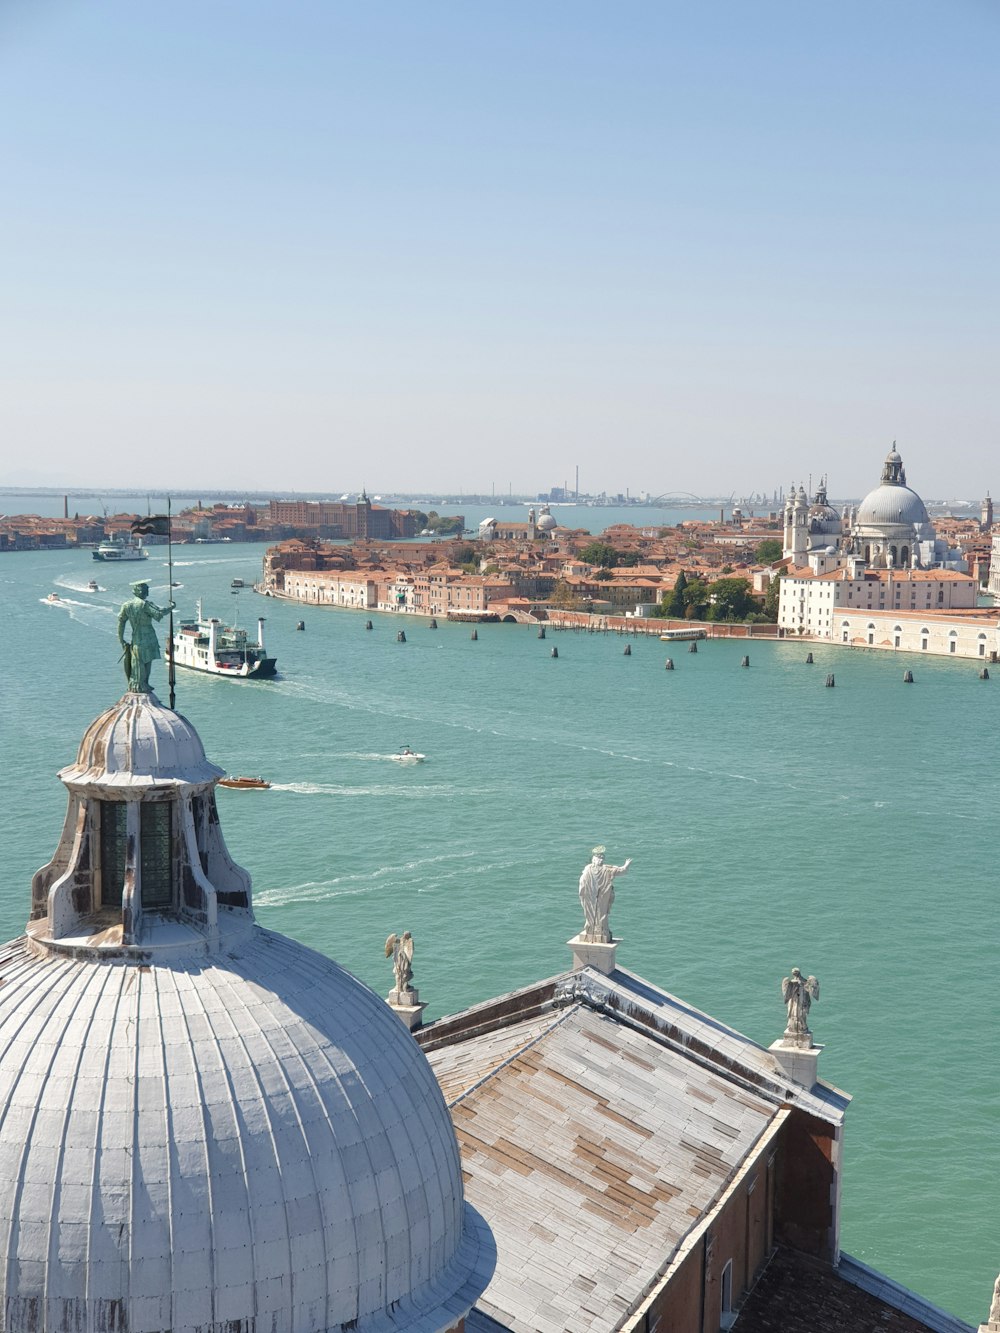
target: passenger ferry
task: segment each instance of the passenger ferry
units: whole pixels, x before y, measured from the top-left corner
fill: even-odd
[[[196,620],[183,622],[173,635],[172,651],[168,646],[168,656],[172,655],[175,665],[206,673],[240,679],[271,677],[275,675],[276,659],[267,655],[264,645],[263,617],[259,618],[257,641],[251,641],[245,629],[224,625],[220,618],[203,618],[202,603],[198,600]]]
[[[128,541],[121,539],[111,539],[100,543],[92,552],[93,559],[104,562],[117,562],[147,560],[148,553],[140,542]]]
[[[659,640],[668,642],[702,640],[708,637],[707,632],[703,629],[669,629],[662,632],[659,636]]]

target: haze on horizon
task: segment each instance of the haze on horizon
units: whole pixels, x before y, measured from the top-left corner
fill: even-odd
[[[583,491],[746,493],[828,472],[833,495],[865,494],[895,438],[915,489],[928,496],[978,496],[993,484],[1000,295],[997,263],[1000,10],[979,0],[852,0],[806,5],[797,0],[507,4],[228,0],[155,6],[12,0],[1,19],[0,133],[8,192],[0,223],[4,267],[1,484],[297,491],[532,492],[579,479]]]

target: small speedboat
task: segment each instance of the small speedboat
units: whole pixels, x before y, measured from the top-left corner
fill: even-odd
[[[57,603],[61,601],[60,596],[54,592],[50,592],[47,596],[46,601],[52,603]]]
[[[219,786],[237,789],[269,789],[271,784],[259,776],[255,777],[247,776],[230,776],[219,780]]]
[[[415,752],[408,746],[403,746],[397,753],[391,756],[394,761],[403,764],[412,764],[423,762],[426,757],[423,753]]]
[[[92,579],[88,582],[88,591],[93,592],[99,591],[99,586],[96,580]]]

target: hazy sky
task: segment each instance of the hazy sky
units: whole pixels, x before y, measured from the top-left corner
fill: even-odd
[[[581,488],[743,493],[829,472],[834,495],[867,491],[894,436],[916,489],[929,496],[975,496],[1000,485],[997,473],[999,5],[995,0],[440,0],[168,0],[5,0],[0,11],[0,265],[0,483],[290,489],[543,489],[580,475]]]

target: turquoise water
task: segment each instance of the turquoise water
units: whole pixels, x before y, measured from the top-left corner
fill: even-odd
[[[812,1014],[823,1076],[854,1094],[845,1143],[843,1248],[974,1323],[983,1318],[1000,1254],[995,1198],[998,1171],[994,849],[1000,680],[979,682],[975,665],[813,647],[816,665],[806,666],[804,646],[720,641],[669,647],[677,670],[664,672],[665,644],[639,638],[626,658],[622,638],[501,626],[459,627],[408,619],[405,646],[395,642],[401,619],[377,616],[369,634],[363,616],[263,600],[248,591],[237,600],[244,624],[264,612],[280,679],[240,684],[179,672],[177,705],[198,727],[210,756],[231,772],[264,773],[275,785],[269,792],[219,792],[229,848],[253,874],[259,919],[330,953],[384,994],[392,980],[382,949],[388,933],[409,928],[416,938],[415,979],[434,1016],[565,969],[578,920],[577,877],[595,842],[635,864],[619,883],[614,919],[622,963],[768,1044],[785,1023],[777,983],[793,964],[819,976],[823,993]],[[122,691],[114,616],[135,569],[100,567],[85,553],[27,553],[2,557],[2,742],[8,814],[0,919],[8,937],[22,930],[32,872],[51,856],[66,801],[53,772],[71,759],[83,728]],[[176,598],[186,614],[202,594],[207,613],[232,614],[231,578],[257,574],[260,547],[215,546],[179,551]],[[166,601],[166,571],[158,551],[144,568],[155,601]],[[387,758],[405,742],[429,759],[405,768]],[[166,702],[163,663],[153,681]],[[85,592],[93,576],[106,590]]]

